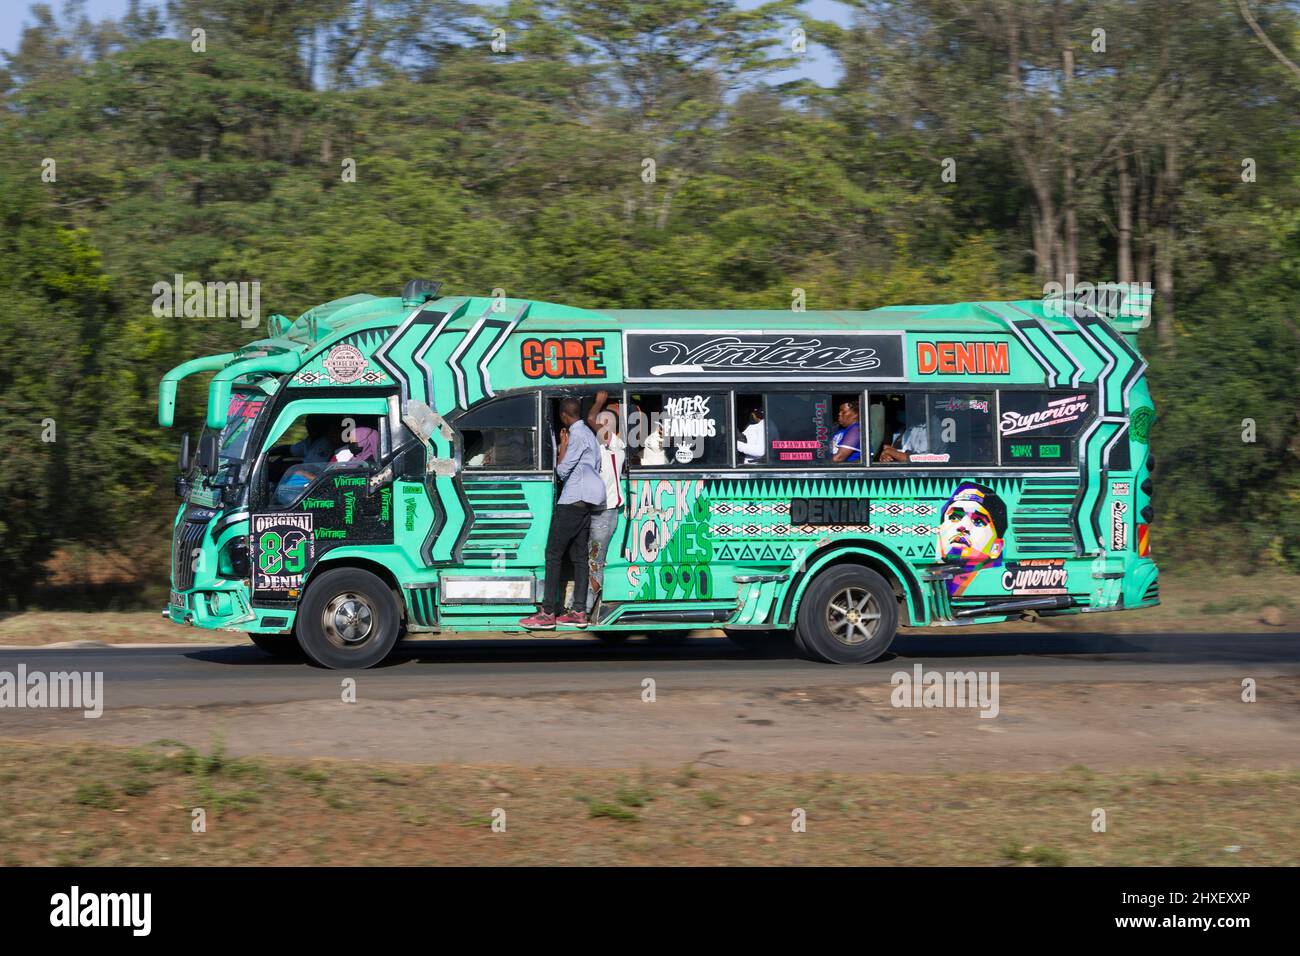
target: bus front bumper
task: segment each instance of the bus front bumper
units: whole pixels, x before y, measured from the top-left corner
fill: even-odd
[[[247,630],[258,619],[241,589],[210,590],[202,589],[188,592],[171,591],[168,606],[161,614],[175,623],[209,629]]]

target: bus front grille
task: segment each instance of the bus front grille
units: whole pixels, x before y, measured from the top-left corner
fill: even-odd
[[[188,515],[177,525],[174,535],[172,580],[174,589],[178,591],[186,591],[194,585],[195,569],[198,556],[195,552],[201,545],[211,513],[209,512],[196,519]]]

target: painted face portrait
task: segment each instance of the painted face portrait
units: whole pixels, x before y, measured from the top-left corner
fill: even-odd
[[[943,506],[937,537],[936,557],[941,561],[962,563],[969,566],[999,561],[1003,552],[1006,517],[1006,506],[990,488],[971,482],[963,482]]]

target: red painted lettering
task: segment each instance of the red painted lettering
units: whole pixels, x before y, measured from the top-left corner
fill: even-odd
[[[917,357],[918,355],[918,372],[921,374],[931,374],[935,372],[937,368],[937,353],[935,347],[932,343],[922,342],[918,344]]]

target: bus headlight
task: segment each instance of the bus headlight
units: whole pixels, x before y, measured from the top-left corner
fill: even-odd
[[[243,536],[234,538],[223,547],[219,555],[218,574],[224,578],[244,579],[248,577],[250,567],[247,540]]]

